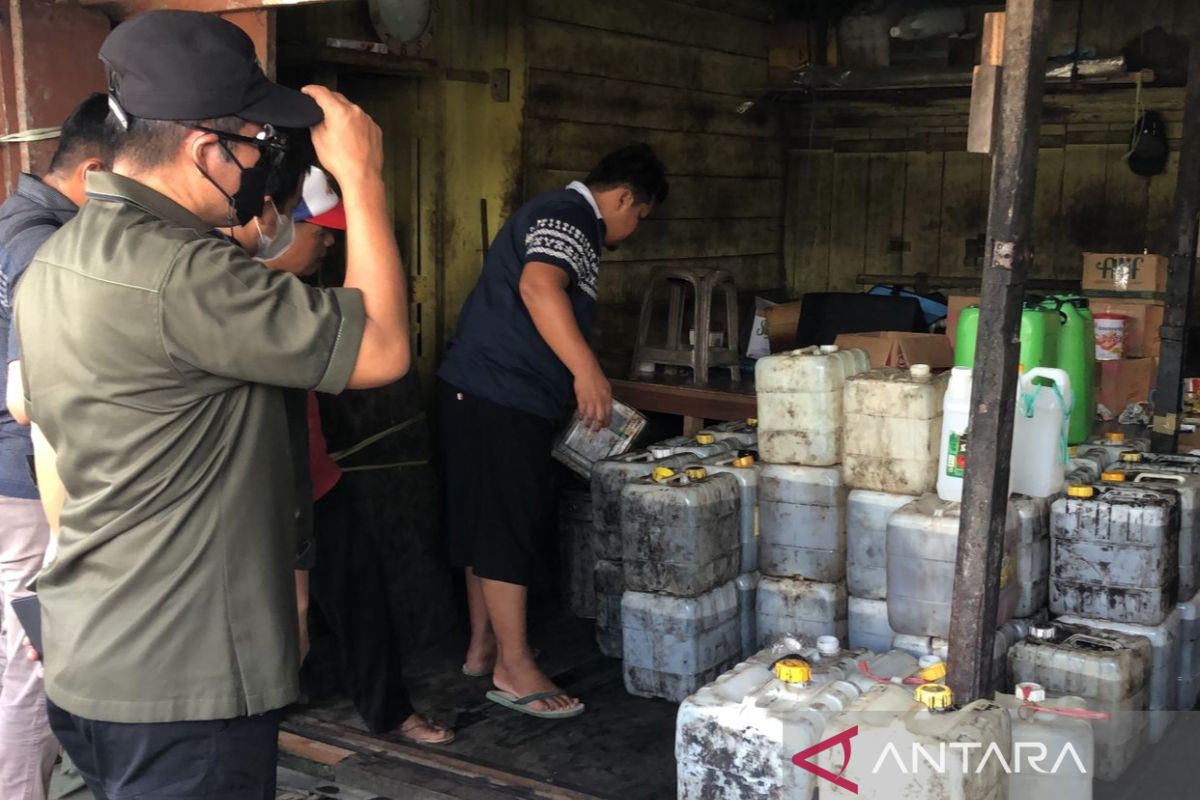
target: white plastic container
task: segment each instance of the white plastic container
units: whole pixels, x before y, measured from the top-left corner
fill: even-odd
[[[1008,691],[1014,683],[1008,664],[1008,652],[1016,643],[1024,640],[1030,628],[1036,622],[1028,619],[1013,619],[998,627],[994,639],[994,658],[992,668],[992,685],[995,691]],[[917,636],[905,634],[898,634],[893,637],[892,648],[909,653],[915,657],[935,656],[943,660],[949,660],[949,644],[947,640],[939,637]]]
[[[1172,711],[1178,696],[1179,649],[1181,633],[1180,615],[1177,609],[1160,625],[1152,627],[1103,621],[1070,616],[1059,617],[1056,621],[1063,624],[1083,626],[1135,636],[1145,637],[1151,644],[1151,659],[1148,678],[1149,690],[1147,699],[1149,714],[1147,731],[1150,743],[1156,743],[1162,739],[1173,719]]]
[[[593,466],[591,485],[594,531],[593,549],[597,558],[619,562],[622,552],[622,537],[620,524],[621,506],[621,492],[628,483],[650,475],[657,466],[679,468],[696,460],[695,456],[689,453],[671,455],[660,459],[647,450],[639,450],[599,462]]]
[[[688,467],[685,472],[676,472],[668,468],[658,468],[655,475],[629,483],[622,492],[623,567],[626,591],[665,593],[680,597],[696,597],[732,580],[740,573],[741,547],[739,535],[741,485],[729,474],[708,475],[703,467]]]
[[[1177,668],[1178,682],[1178,690],[1174,708],[1183,711],[1191,711],[1195,709],[1200,696],[1200,593],[1177,605],[1177,609],[1180,619],[1179,663]]]
[[[851,647],[863,648],[872,652],[885,652],[891,649],[893,640],[896,634],[888,622],[887,601],[861,598],[850,596],[848,600],[848,641]]]
[[[675,753],[678,767],[678,799],[683,800],[730,800],[810,798],[818,781],[812,773],[796,768],[791,759],[798,752],[821,741],[827,723],[874,683],[857,669],[856,657],[843,651],[828,656],[795,640],[783,639],[745,661],[684,701],[677,716]],[[863,655],[872,673],[881,677],[904,677],[916,671],[916,660],[904,653],[894,652],[878,656]]]
[[[1044,688],[1036,684],[1022,684],[1015,694],[997,692],[995,702],[1009,711],[1011,718],[1014,761],[1008,779],[1008,800],[1090,800],[1093,796],[1093,777],[1095,773],[1095,746],[1092,725],[1089,720],[1045,711],[1032,711],[1029,706],[1069,711],[1090,710],[1085,699],[1072,696],[1052,698],[1047,696]]]
[[[594,552],[593,519],[590,490],[583,486],[576,488],[572,486],[566,488],[560,493],[558,511],[558,535],[560,546],[560,585],[570,613],[576,617],[594,619],[596,614],[596,599],[594,574],[597,559]]]
[[[727,422],[705,428],[699,432],[699,435],[709,434],[717,441],[730,441],[736,444],[739,448],[753,450],[757,448],[757,429],[758,423],[757,418]]]
[[[1169,471],[1159,471],[1157,465],[1151,464],[1146,466],[1130,464],[1125,466],[1122,470],[1135,485],[1175,490],[1180,495],[1180,533],[1178,546],[1179,554],[1179,597],[1186,598],[1193,596],[1200,588],[1200,474],[1187,474]]]
[[[1023,373],[1018,380],[1018,400],[1014,423],[1011,460],[1013,492],[1037,498],[1049,497],[1060,493],[1064,482],[1066,459],[1066,427],[1074,400],[1069,376],[1065,370],[1039,367]]]
[[[854,792],[849,786],[822,780],[819,797],[876,800],[920,799],[1003,800],[1007,795],[1007,776],[1002,765],[1011,761],[1011,723],[1008,711],[990,700],[978,700],[955,710],[949,688],[938,684],[913,687],[889,684],[873,687],[856,700],[825,729],[825,740],[857,730],[852,747],[831,746],[821,751],[816,762],[825,770],[856,784]],[[972,742],[970,751],[951,746],[962,742]],[[945,763],[945,769],[936,769],[929,761]]]
[[[1055,501],[1052,508],[1050,612],[1154,627],[1162,623],[1177,604],[1179,517],[1179,493],[1124,484],[1096,486],[1069,487],[1068,496]]]
[[[1031,617],[1047,607],[1049,591],[1050,554],[1049,514],[1053,498],[1037,498],[1019,494],[1010,497],[1010,513],[1015,513],[1018,520],[1018,528],[1016,564],[1016,581],[1018,589],[1018,597],[1014,615],[1019,618]]]
[[[853,488],[900,494],[918,495],[935,490],[938,470],[944,396],[949,382],[948,374],[933,376],[928,365],[916,365],[908,369],[880,368],[853,376],[846,381],[844,398],[846,421],[844,430],[842,471],[846,485]]]
[[[1110,431],[1093,437],[1084,444],[1079,446],[1081,450],[1085,448],[1100,448],[1108,452],[1108,462],[1104,469],[1121,461],[1123,453],[1131,451],[1146,453],[1150,450],[1150,441],[1143,437],[1130,437],[1120,431]]]
[[[943,418],[939,449],[939,463],[937,477],[937,493],[940,498],[947,501],[961,502],[966,465],[966,452],[970,411],[970,398],[972,387],[972,369],[956,367],[952,369],[943,404]]]
[[[759,562],[759,513],[758,496],[759,468],[753,456],[749,455],[741,456],[725,454],[706,459],[701,463],[710,475],[728,474],[738,482],[740,499],[739,533],[741,549],[741,569],[743,573],[757,571]]]
[[[740,644],[739,653],[741,658],[746,658],[753,654],[758,646],[757,625],[757,594],[760,575],[756,572],[740,574],[735,581],[738,599],[739,619],[739,638]]]
[[[623,654],[623,671],[626,690],[631,694],[644,697],[659,697],[678,703],[738,661],[740,650],[739,619],[736,587],[732,581],[699,597],[687,598],[627,591],[622,598]]]
[[[848,600],[843,583],[819,583],[796,578],[778,578],[763,576],[759,583],[757,599],[757,631],[760,644],[764,645],[786,635],[814,641],[819,636],[835,636],[843,641],[847,640]]]
[[[701,433],[693,437],[681,436],[673,437],[651,445],[646,449],[655,459],[664,459],[673,456],[681,455],[693,461],[721,454],[736,453],[740,448],[737,442],[729,439],[717,440],[713,435]]]
[[[861,371],[862,358],[852,352],[826,352],[806,348],[759,359],[756,364],[756,385],[758,408],[758,448],[762,460],[769,463],[817,466],[831,466],[841,462],[842,429],[844,424],[843,387],[846,376]]]
[[[1148,677],[1152,656],[1150,642],[1147,638],[1087,627],[1052,624],[1032,627],[1028,638],[1012,647],[1009,654],[1010,668],[1015,683],[1040,683],[1050,695],[1076,695],[1085,699],[1092,710],[1109,713],[1111,719],[1094,722],[1096,769],[1095,777],[1108,781],[1117,779],[1134,760],[1146,741],[1148,690]]]
[[[759,476],[759,568],[766,576],[799,577],[822,582],[843,581],[846,573],[846,512],[847,492],[838,469],[768,464],[763,464]]]
[[[623,640],[621,612],[621,604],[624,591],[624,578],[621,561],[597,560],[595,572],[596,606],[595,633],[598,647],[602,654],[611,658],[622,658]]]
[[[847,503],[847,590],[850,595],[866,599],[885,600],[887,595],[886,549],[888,519],[898,509],[917,499],[913,496],[856,489],[849,493]]]
[[[961,506],[957,503],[944,501],[933,495],[926,495],[894,512],[889,520],[887,546],[888,604],[890,625],[900,633],[948,638],[949,634],[954,583],[956,578],[958,538]],[[1017,514],[1008,513],[1000,581],[1001,586],[997,625],[1013,618],[1018,598],[1018,589],[1015,578],[1018,527]]]

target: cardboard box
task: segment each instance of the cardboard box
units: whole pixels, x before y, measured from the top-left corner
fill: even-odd
[[[1120,300],[1105,298],[1090,298],[1089,305],[1093,314],[1103,313],[1118,314],[1127,317],[1124,353],[1127,358],[1157,358],[1160,353],[1160,330],[1163,324],[1164,306],[1160,303],[1136,299]]]
[[[1083,253],[1082,289],[1089,290],[1129,293],[1160,293],[1165,291],[1168,260],[1166,256],[1147,254],[1119,254]]]
[[[1118,360],[1098,362],[1098,383],[1097,402],[1104,405],[1115,414],[1120,414],[1129,404],[1148,401],[1156,384],[1158,367],[1158,358],[1131,358]]]
[[[765,310],[768,337],[772,353],[795,349],[798,326],[801,308],[801,301],[773,305]]]
[[[953,352],[947,337],[943,335],[905,332],[886,331],[838,335],[835,342],[841,349],[860,348],[868,353],[872,367],[893,366],[902,368],[917,364],[926,364],[935,369],[953,367]]]
[[[956,347],[956,338],[958,322],[963,310],[970,306],[979,304],[980,298],[976,296],[953,296],[948,296],[948,314],[946,324],[946,334],[952,348]]]

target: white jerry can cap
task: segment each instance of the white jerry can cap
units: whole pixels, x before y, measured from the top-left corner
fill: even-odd
[[[824,656],[829,656],[836,655],[841,651],[840,640],[836,636],[824,635],[817,638],[817,648],[819,653]]]
[[[1018,699],[1028,702],[1035,703],[1045,702],[1046,698],[1046,692],[1043,686],[1039,684],[1031,682],[1022,682],[1015,685],[1015,694]]]

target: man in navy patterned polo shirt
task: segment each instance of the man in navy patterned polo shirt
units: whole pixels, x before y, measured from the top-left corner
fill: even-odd
[[[583,705],[560,690],[537,666],[526,637],[526,602],[531,570],[549,519],[553,487],[550,456],[555,430],[574,407],[580,418],[596,428],[608,425],[611,409],[611,387],[589,345],[602,247],[615,245],[632,235],[640,223],[668,195],[665,168],[650,147],[638,143],[606,155],[585,180],[539,196],[522,206],[499,232],[486,255],[481,276],[465,305],[439,372],[440,442],[449,548],[452,564],[465,569],[473,633],[463,672],[479,677],[492,672],[495,689],[487,696],[500,704],[538,717],[559,718],[581,714]]]

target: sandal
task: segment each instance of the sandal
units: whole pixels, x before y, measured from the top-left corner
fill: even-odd
[[[455,734],[453,730],[438,724],[423,715],[415,715],[407,721],[396,731],[396,735],[401,739],[411,744],[435,746],[443,746],[452,743],[455,739]],[[422,729],[429,732],[423,735],[417,732]]]
[[[486,693],[487,699],[504,707],[517,712],[542,719],[564,719],[576,717],[584,713],[585,706],[581,703],[574,707],[560,710],[536,710],[529,707],[531,703],[555,697],[570,697],[568,693],[562,690],[552,690],[539,692],[522,697],[517,697],[511,693],[498,690],[493,690]]]

